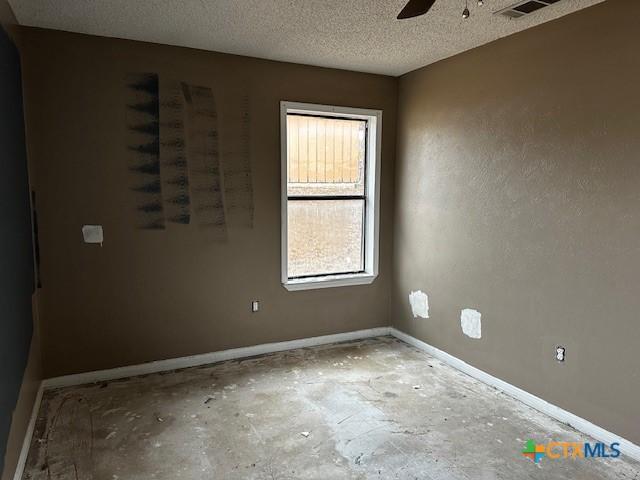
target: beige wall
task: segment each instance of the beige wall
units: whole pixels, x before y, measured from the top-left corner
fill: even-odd
[[[384,326],[388,323],[391,283],[392,213],[397,85],[395,78],[274,62],[180,48],[26,28],[21,32],[24,37],[27,133],[37,199],[41,244],[43,364],[47,377],[263,343]],[[379,109],[384,110],[381,200],[380,276],[372,285],[288,293],[280,284],[280,166],[279,101],[298,101]],[[253,229],[240,228],[230,229],[227,243],[209,241],[195,225],[170,227],[165,231],[136,230],[126,154],[124,75],[130,72],[158,72],[162,80],[182,80],[196,85],[211,86],[222,114],[239,111],[241,94],[249,94],[251,109],[251,161],[254,186],[255,212]],[[103,247],[82,244],[81,225],[93,223],[104,225],[105,242]],[[249,302],[259,298],[262,311],[252,315]]]
[[[599,5],[402,76],[400,83],[394,243],[394,293],[392,323],[401,329],[484,370],[639,444],[638,403],[640,398],[639,249],[640,217],[640,62],[638,57],[640,1],[612,0]],[[482,312],[482,339],[474,340],[462,335],[459,310],[467,306]],[[419,289],[429,293],[431,319],[413,319],[408,303],[408,292]],[[553,357],[555,344],[567,346],[567,363],[559,365]]]

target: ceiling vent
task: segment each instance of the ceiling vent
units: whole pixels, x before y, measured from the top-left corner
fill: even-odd
[[[504,9],[495,12],[496,15],[502,15],[511,18],[519,18],[530,14],[548,6],[557,3],[562,0],[522,0]]]

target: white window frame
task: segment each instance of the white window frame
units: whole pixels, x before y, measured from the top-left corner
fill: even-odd
[[[284,101],[281,101],[280,109],[281,149],[281,269],[282,275],[281,282],[286,289],[292,291],[371,284],[378,275],[379,251],[379,213],[382,128],[382,110],[375,110]],[[329,116],[367,120],[367,153],[365,173],[366,190],[365,207],[365,264],[363,273],[330,275],[292,279],[288,275],[288,198],[287,183],[288,179],[287,150],[287,114],[300,114]]]

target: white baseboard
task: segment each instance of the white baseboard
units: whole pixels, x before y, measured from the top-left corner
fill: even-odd
[[[425,352],[464,373],[482,382],[499,390],[533,408],[592,437],[597,440],[607,444],[618,442],[622,453],[640,462],[640,446],[635,444],[584,419],[517,387],[495,377],[439,349],[394,328],[390,328],[390,335]]]
[[[221,351],[146,363],[142,364],[70,375],[47,379],[43,381],[44,389],[51,389],[107,381],[135,376],[205,365],[230,360],[307,347],[389,335],[390,331],[389,327],[378,328],[293,340],[275,343],[270,343]]]
[[[15,480],[22,480],[32,439],[35,429],[35,427],[42,399],[44,388],[43,383],[41,382],[35,399],[29,423],[26,430],[23,442],[13,478]]]

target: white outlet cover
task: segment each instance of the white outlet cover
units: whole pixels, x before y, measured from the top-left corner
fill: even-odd
[[[103,227],[100,225],[85,225],[82,227],[82,231],[84,242],[90,244],[102,244],[104,239],[103,234]]]

